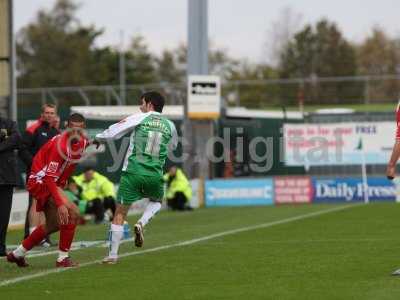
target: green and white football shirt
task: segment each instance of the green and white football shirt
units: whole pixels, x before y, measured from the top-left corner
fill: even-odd
[[[151,112],[136,114],[126,118],[118,123],[112,125],[102,133],[96,135],[96,139],[102,142],[110,140],[118,139],[131,131],[129,147],[123,164],[122,171],[132,174],[150,176],[158,175],[162,176],[164,167],[168,152],[176,148],[178,141],[176,129],[172,122],[158,112],[152,111]]]

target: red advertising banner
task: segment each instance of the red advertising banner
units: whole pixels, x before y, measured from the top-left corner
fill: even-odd
[[[311,203],[313,194],[313,189],[311,177],[307,176],[289,176],[285,177],[274,177],[274,181],[275,201],[276,204],[282,204],[305,203]]]

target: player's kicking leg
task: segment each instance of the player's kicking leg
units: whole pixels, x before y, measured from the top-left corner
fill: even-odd
[[[135,245],[138,247],[142,247],[144,242],[143,229],[160,209],[161,209],[161,201],[151,200],[150,200],[142,216],[135,225],[134,227],[135,241]]]
[[[103,259],[103,263],[108,264],[115,264],[118,259],[118,254],[119,246],[123,236],[123,224],[126,218],[130,205],[124,205],[118,204],[113,222],[111,226],[109,238],[110,247],[108,256]],[[144,240],[143,233],[143,229],[161,208],[161,203],[157,201],[150,201],[145,210],[142,216],[134,226],[135,242],[136,247],[142,247]]]

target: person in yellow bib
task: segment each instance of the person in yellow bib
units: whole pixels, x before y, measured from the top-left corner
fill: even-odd
[[[73,177],[74,182],[77,184],[80,190],[80,200],[86,202],[85,214],[94,214],[95,218],[95,223],[102,223],[104,220],[104,215],[107,210],[111,210],[113,216],[114,216],[116,207],[115,194],[115,188],[113,183],[106,177],[95,171],[92,167],[88,167],[81,175]]]
[[[167,204],[172,210],[177,210],[181,211],[186,210],[192,210],[188,204],[192,196],[192,191],[191,186],[189,181],[185,175],[182,170],[174,166],[169,169],[169,170],[164,176],[164,180],[167,186],[166,192]]]

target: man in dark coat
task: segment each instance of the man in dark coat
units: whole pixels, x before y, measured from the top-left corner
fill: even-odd
[[[5,118],[0,117],[0,256],[6,256],[6,237],[9,221],[11,209],[13,193],[14,188],[17,184],[17,162],[15,150],[18,150],[21,142],[21,137],[18,130],[16,122]]]

